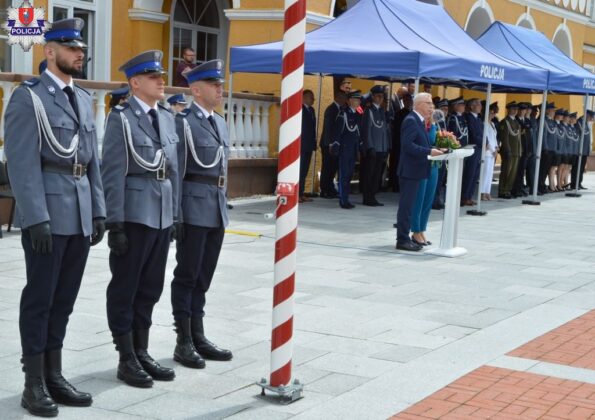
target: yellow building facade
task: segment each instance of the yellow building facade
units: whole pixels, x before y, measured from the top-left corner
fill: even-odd
[[[281,40],[283,31],[283,0],[33,0],[33,7],[45,7],[49,21],[67,17],[82,17],[86,23],[85,37],[90,45],[87,73],[89,79],[103,81],[125,81],[124,75],[117,68],[132,56],[148,49],[158,49],[164,51],[164,64],[168,71],[168,84],[172,84],[183,46],[191,46],[196,50],[197,60],[202,61],[214,58],[229,58],[229,47]],[[497,20],[534,29],[540,31],[566,54],[589,70],[595,72],[595,0],[424,0],[442,5],[470,36],[477,37],[493,22]],[[323,25],[354,5],[359,0],[307,0],[307,29],[311,30]],[[41,47],[36,46],[31,54],[14,51],[20,47],[1,47],[6,37],[0,37],[0,51],[4,51],[4,63],[0,55],[0,64],[5,72],[36,74],[38,63],[43,59]],[[233,91],[280,96],[280,75],[235,74],[233,84]],[[333,83],[332,77],[321,78],[308,76],[305,81],[305,87],[313,90],[323,108],[332,101]],[[276,156],[278,127],[278,107],[273,107],[269,119],[269,156]],[[559,96],[553,98],[557,105],[582,113],[582,101],[581,97]],[[534,103],[541,103],[541,96],[494,95],[501,104],[509,100],[530,99]],[[450,98],[460,95],[461,90],[433,87],[433,94]],[[366,81],[354,81],[354,86],[366,89],[374,82]],[[19,5],[21,0],[0,0],[0,6]],[[481,93],[466,91],[461,94],[483,97]]]

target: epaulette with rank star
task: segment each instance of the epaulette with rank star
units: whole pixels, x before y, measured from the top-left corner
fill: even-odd
[[[117,112],[121,112],[130,107],[129,103],[125,102],[123,104],[119,104],[113,107],[112,110],[113,111]]]
[[[183,118],[187,117],[191,112],[190,108],[185,108],[185,109],[179,112],[176,116]]]
[[[34,86],[40,82],[40,78],[35,77],[22,82],[22,85],[29,87],[30,87]]]
[[[91,93],[84,88],[77,84],[74,85],[80,90],[86,93],[87,95],[92,96]]]

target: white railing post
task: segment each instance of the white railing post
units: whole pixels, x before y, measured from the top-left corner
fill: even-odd
[[[238,158],[247,158],[245,146],[246,140],[244,124],[244,100],[237,100],[236,117],[236,146],[237,150]]]
[[[269,110],[272,104],[273,103],[267,102],[263,104],[263,110],[261,118],[262,137],[262,141],[261,145],[263,156],[261,157],[269,157],[269,147],[268,149],[269,141]]]
[[[99,150],[102,150],[103,141],[105,132],[105,123],[106,119],[105,106],[105,98],[108,91],[101,89],[97,89],[99,90],[94,90],[95,100],[95,116],[96,132]]]
[[[262,143],[261,118],[260,110],[262,105],[262,101],[254,101],[253,124],[254,151],[255,157],[260,158],[264,157],[262,155],[262,151],[261,147]]]
[[[246,157],[250,158],[254,158],[255,156],[254,141],[252,120],[253,116],[252,110],[253,100],[246,100],[245,105],[245,112],[244,123],[245,137]]]

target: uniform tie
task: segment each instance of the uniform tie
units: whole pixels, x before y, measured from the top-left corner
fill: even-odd
[[[154,109],[150,109],[148,112],[149,116],[150,115],[152,120],[152,124],[156,132],[158,138],[160,138],[159,124],[158,119],[157,111]]]
[[[216,123],[212,115],[211,115],[207,118],[217,136],[218,137],[219,137],[219,133],[217,128]]]
[[[78,120],[79,116],[79,112],[77,104],[74,90],[69,86],[64,86],[63,90],[66,94],[68,97],[71,106],[75,113],[77,117]]]

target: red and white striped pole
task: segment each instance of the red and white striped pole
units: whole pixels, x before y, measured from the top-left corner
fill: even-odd
[[[304,52],[306,21],[306,0],[285,0],[280,124],[278,170],[274,283],[272,330],[270,383],[266,388],[277,392],[283,396],[291,396],[293,400],[301,397],[301,386],[297,381],[290,387],[292,368],[293,300],[295,284],[296,252],[296,240],[298,216],[299,176],[303,86],[304,76]]]

